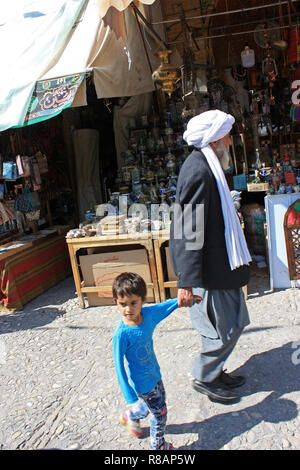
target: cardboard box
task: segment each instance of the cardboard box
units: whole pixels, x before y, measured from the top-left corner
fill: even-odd
[[[165,248],[166,252],[167,269],[168,279],[170,281],[177,281],[177,277],[175,273],[174,272],[170,259],[169,247],[167,247]],[[178,289],[177,287],[171,287],[170,290],[170,297],[172,298],[176,298]]]
[[[98,286],[108,286],[107,290],[97,293],[87,293],[87,299],[90,306],[94,306],[115,305],[112,295],[112,291],[111,287],[115,278],[121,273],[127,271],[136,273],[143,277],[146,283],[152,283],[147,253],[146,249],[137,249],[135,250],[119,251],[94,254],[79,257],[81,269],[84,281],[86,287]],[[146,302],[154,302],[154,295],[153,288],[148,288]]]
[[[247,185],[247,189],[249,192],[253,192],[268,191],[269,187],[269,183],[248,183]]]

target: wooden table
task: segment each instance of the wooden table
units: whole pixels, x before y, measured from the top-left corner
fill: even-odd
[[[165,280],[164,269],[162,258],[161,248],[164,243],[169,241],[170,235],[169,230],[164,230],[158,231],[151,232],[153,242],[155,257],[157,271],[157,275],[160,297],[161,302],[166,301],[166,288],[170,288],[174,287],[177,288],[177,280]],[[246,301],[248,297],[248,290],[247,286],[243,286],[243,290]]]
[[[155,231],[151,232],[155,256],[158,283],[161,303],[162,302],[166,301],[166,288],[177,287],[177,280],[170,281],[165,279],[164,272],[164,265],[163,267],[161,248],[164,243],[169,241],[170,235],[169,230],[162,230],[160,231]]]
[[[86,287],[84,283],[81,279],[79,268],[79,263],[76,256],[77,251],[82,248],[86,249],[106,247],[110,246],[114,247],[130,245],[140,245],[144,246],[148,254],[149,266],[152,282],[147,284],[147,287],[153,288],[154,298],[156,303],[166,301],[166,288],[177,288],[177,280],[165,280],[163,260],[161,250],[164,243],[169,241],[169,230],[157,231],[132,234],[124,234],[112,236],[105,236],[77,238],[66,239],[68,246],[74,281],[78,297],[79,305],[85,309],[84,293],[94,293],[105,292],[111,286],[98,286]],[[246,299],[247,297],[247,286],[243,287]]]
[[[68,245],[69,253],[76,290],[80,307],[85,308],[84,293],[98,293],[102,290],[107,290],[109,286],[102,287],[100,286],[86,287],[80,276],[79,266],[76,255],[77,251],[82,248],[86,249],[106,247],[110,246],[112,247],[136,245],[142,245],[147,251],[150,271],[152,282],[147,284],[147,287],[153,288],[155,303],[160,302],[160,295],[157,277],[154,252],[151,232],[144,232],[146,233],[124,234],[108,236],[98,236],[78,238],[67,238],[66,240]]]
[[[71,269],[65,237],[69,227],[60,226],[55,226],[48,229],[40,231],[41,238],[34,239],[34,237],[29,241],[22,240],[24,244],[0,254],[0,311],[4,310],[8,312],[18,311],[22,310],[25,304],[62,280],[71,274]],[[3,246],[14,246],[13,242]],[[22,242],[21,238],[15,243]]]

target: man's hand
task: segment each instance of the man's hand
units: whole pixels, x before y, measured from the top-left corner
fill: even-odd
[[[179,288],[178,291],[178,307],[190,307],[194,304],[194,299],[196,303],[200,303],[203,299],[201,297],[197,295],[193,295],[192,288],[190,287],[186,287],[188,288]]]

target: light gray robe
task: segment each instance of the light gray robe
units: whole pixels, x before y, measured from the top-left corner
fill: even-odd
[[[242,289],[227,289],[229,290],[218,289],[206,290],[202,288],[193,288],[194,295],[200,295],[203,299],[200,304],[194,304],[190,309],[191,318],[193,326],[202,335],[202,351],[195,359],[193,369],[194,378],[202,382],[212,382],[221,372],[225,362],[232,351],[240,336],[245,326],[250,323],[249,316]]]

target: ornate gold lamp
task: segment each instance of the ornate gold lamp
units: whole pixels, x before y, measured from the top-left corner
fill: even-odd
[[[161,85],[163,91],[171,97],[172,93],[176,90],[176,84],[180,79],[179,74],[179,70],[174,66],[170,64],[169,60],[169,56],[172,52],[171,50],[162,50],[157,52],[156,54],[159,58],[160,62],[160,66],[153,72],[152,77],[153,80]]]

